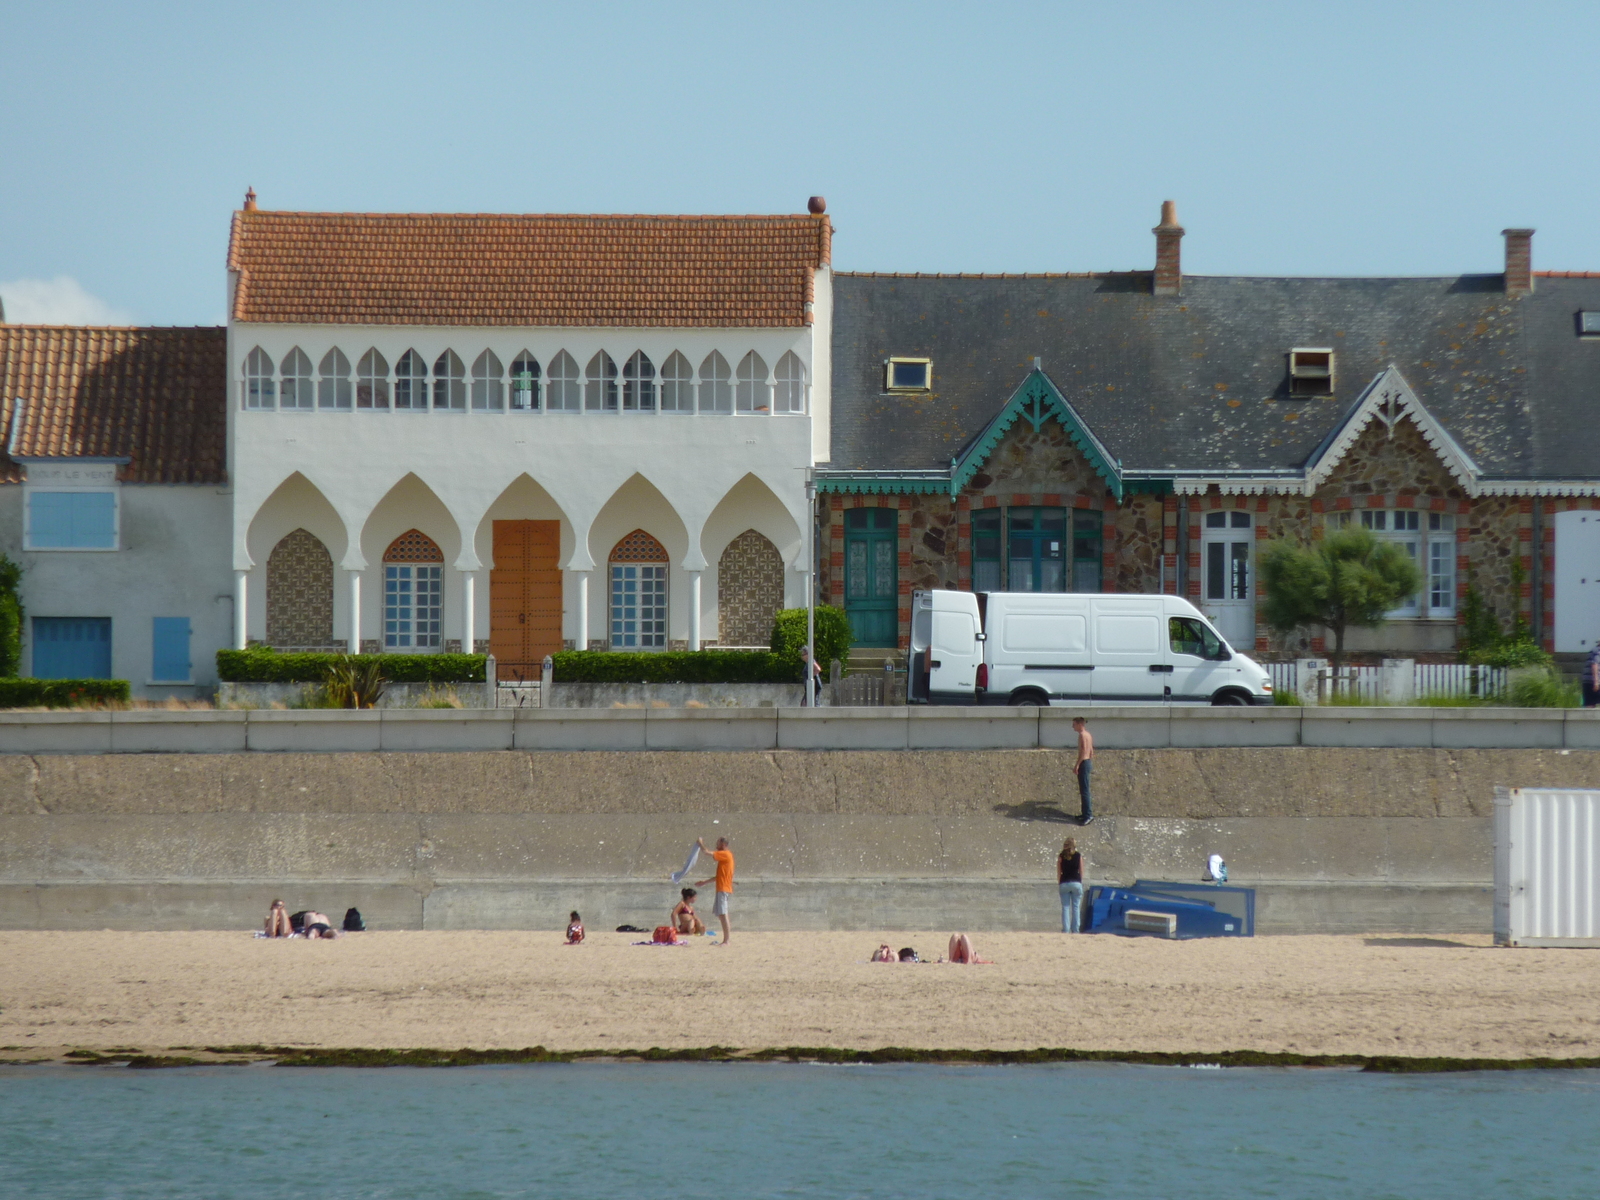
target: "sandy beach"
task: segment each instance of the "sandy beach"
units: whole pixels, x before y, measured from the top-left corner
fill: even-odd
[[[1129,1051],[1224,1051],[1513,1058],[1600,1055],[1600,952],[1496,949],[1487,936],[1291,937],[1190,941],[1016,933],[973,936],[989,966],[871,964],[866,958],[879,939],[938,957],[946,938],[925,933],[752,933],[722,948],[701,937],[682,949],[633,946],[638,936],[596,931],[585,945],[568,949],[555,934],[526,932],[371,932],[328,942],[268,942],[240,932],[0,932],[0,1047],[8,1060],[56,1057],[70,1049],[161,1051],[244,1044],[333,1048],[547,1048],[554,1050],[726,1047],[1017,1049],[1044,1047]]]

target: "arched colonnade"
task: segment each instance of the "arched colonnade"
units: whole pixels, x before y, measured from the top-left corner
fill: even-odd
[[[509,667],[530,667],[560,648],[669,649],[720,645],[765,645],[776,608],[803,603],[805,552],[798,513],[752,472],[738,479],[702,515],[673,500],[641,473],[635,473],[585,514],[583,504],[564,503],[524,472],[476,511],[455,510],[415,471],[399,478],[372,505],[341,513],[321,486],[301,472],[293,472],[236,522],[236,645],[260,642],[281,647],[342,646],[354,651],[488,650]]]

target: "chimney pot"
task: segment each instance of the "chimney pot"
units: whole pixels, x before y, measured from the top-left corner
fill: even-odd
[[[252,186],[247,191],[243,204],[244,211],[250,212],[257,211],[257,198]]]
[[[808,210],[811,215],[823,215],[826,211],[826,202],[823,196],[817,195],[809,197],[808,204]]]
[[[1185,231],[1177,222],[1175,201],[1167,200],[1162,203],[1161,223],[1151,231],[1156,235],[1157,249],[1152,291],[1156,295],[1181,295],[1181,241]]]
[[[1531,256],[1531,242],[1535,230],[1530,228],[1509,228],[1502,231],[1505,241],[1504,289],[1507,295],[1519,296],[1531,294],[1534,287]]]

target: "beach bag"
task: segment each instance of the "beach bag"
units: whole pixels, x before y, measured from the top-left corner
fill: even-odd
[[[652,940],[656,943],[669,944],[675,943],[677,939],[674,931],[671,926],[659,926],[654,929]]]
[[[354,932],[365,931],[366,927],[363,918],[358,909],[352,907],[347,909],[343,922],[343,931],[348,932]]]

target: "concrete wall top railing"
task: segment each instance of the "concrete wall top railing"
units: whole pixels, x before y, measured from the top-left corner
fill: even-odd
[[[823,750],[1065,749],[1073,746],[1072,716],[1086,715],[1100,749],[1286,746],[1563,749],[1600,749],[1600,712],[1555,709],[1391,708],[1180,708],[1111,706],[1073,709],[949,708],[941,707],[834,709],[391,710],[81,711],[0,713],[0,754],[44,754],[546,750]]]

